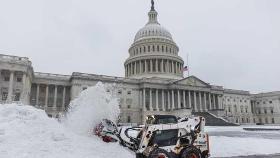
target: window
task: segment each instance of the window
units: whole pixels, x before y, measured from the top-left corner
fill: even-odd
[[[130,95],[131,93],[131,91],[129,91],[126,93]]]
[[[109,88],[108,90],[107,88],[106,92],[110,92]]]
[[[231,107],[230,108],[229,106],[228,111],[231,112]]]
[[[244,118],[242,118],[242,123],[244,123]]]
[[[131,105],[127,105],[127,108],[130,109],[131,107]]]
[[[131,117],[129,116],[127,116],[127,123],[130,123],[131,121]]]
[[[265,100],[263,103],[264,104],[266,104]]]
[[[268,119],[266,117],[265,119],[265,123],[268,123]]]
[[[261,110],[259,108],[258,113],[259,114],[261,114]]]
[[[272,101],[269,101],[270,104],[272,104]]]
[[[264,108],[264,113],[267,114],[267,110],[265,109]]]
[[[122,94],[122,91],[120,90],[119,89],[118,94]]]
[[[9,81],[10,79],[10,77],[4,77],[4,81]]]
[[[20,93],[18,92],[14,94],[16,95],[15,96],[14,101],[20,101]]]
[[[6,101],[7,100],[8,92],[2,92],[2,101]]]
[[[238,119],[236,119],[236,123],[238,123]]]
[[[247,123],[249,123],[249,118],[247,118]]]
[[[259,102],[256,103],[259,104]]]
[[[17,77],[16,81],[17,79],[17,82],[22,82],[22,78],[21,77]]]
[[[245,110],[247,114],[248,112],[248,110],[246,106]]]
[[[83,87],[83,90],[86,90],[87,88],[88,87]]]
[[[276,123],[275,122],[274,118],[272,118],[271,121],[272,124]]]
[[[254,119],[253,117],[253,122],[256,123],[255,117]]]
[[[271,110],[271,114],[275,113],[274,112],[272,108]]]

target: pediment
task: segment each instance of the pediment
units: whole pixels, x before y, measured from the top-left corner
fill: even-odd
[[[194,76],[192,76],[176,81],[177,84],[180,84],[190,86],[205,87],[209,87],[211,86],[207,83]]]

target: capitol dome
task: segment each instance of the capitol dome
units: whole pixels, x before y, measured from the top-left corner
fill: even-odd
[[[135,37],[134,42],[138,41],[139,40],[150,38],[163,38],[173,41],[171,33],[166,29],[164,27],[157,23],[148,23],[147,25],[138,31]]]
[[[174,41],[170,32],[166,29],[159,23],[157,18],[158,14],[154,7],[154,2],[152,1],[152,5],[151,9],[148,14],[149,19],[147,24],[137,32],[135,36],[134,41],[129,50],[129,58],[124,62],[125,70],[125,77],[142,79],[140,78],[151,78],[155,77],[160,78],[179,79],[183,78],[183,72],[184,62],[180,56],[178,56],[179,48]]]

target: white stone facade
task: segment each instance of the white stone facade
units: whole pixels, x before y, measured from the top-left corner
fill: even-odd
[[[201,80],[194,76],[183,78],[183,72],[184,62],[178,54],[179,48],[174,41],[170,32],[159,24],[157,18],[157,13],[153,6],[149,14],[149,21],[136,35],[133,43],[129,49],[129,58],[124,62],[125,72],[125,77],[119,77],[90,74],[75,72],[70,75],[65,75],[42,73],[34,72],[31,62],[29,58],[5,55],[0,55],[0,88],[1,92],[0,103],[20,102],[32,105],[38,108],[44,109],[49,116],[56,117],[61,113],[67,111],[67,105],[85,89],[88,87],[93,86],[100,81],[104,83],[112,83],[116,86],[115,89],[120,100],[119,104],[121,108],[121,123],[142,123],[146,115],[153,114],[170,114],[179,116],[190,115],[194,112],[207,112],[217,116],[228,120],[233,123],[244,124],[260,123],[273,124],[280,124],[280,92],[276,92],[257,94],[252,95],[247,91],[234,90],[226,89],[221,86],[215,86]]]

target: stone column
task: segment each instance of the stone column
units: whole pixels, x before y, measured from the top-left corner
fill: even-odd
[[[162,90],[162,107],[163,111],[166,111],[165,106],[164,94],[164,90]]]
[[[213,94],[213,105],[214,103],[213,109],[216,109],[216,100],[215,96],[217,95]]]
[[[161,72],[164,72],[164,63],[163,65],[164,61],[162,58],[161,63]]]
[[[36,94],[36,106],[39,106],[39,96],[40,88],[40,84],[37,84],[37,85],[36,89],[37,87]]]
[[[158,112],[159,110],[158,97],[158,89],[156,89],[156,108]]]
[[[152,102],[152,89],[150,89],[150,104],[149,105],[150,111],[153,111]]]
[[[151,58],[150,61],[150,72],[153,72],[153,63]]]
[[[178,99],[178,109],[182,109],[181,105],[181,101],[180,90],[177,90],[177,93],[178,97],[177,95]]]
[[[137,62],[135,60],[134,65],[134,74],[137,74]]]
[[[53,108],[56,108],[57,104],[57,85],[55,85],[55,89],[54,96]]]
[[[147,111],[146,106],[146,95],[145,88],[143,88],[143,93],[142,91],[143,97],[143,111]]]
[[[186,108],[186,99],[185,90],[183,90],[183,108]]]
[[[48,95],[49,91],[49,87],[50,86],[46,85],[46,89],[45,100],[45,107],[48,107],[48,99],[49,93]]]
[[[148,72],[147,61],[146,59],[145,61],[145,73],[147,73]]]
[[[140,59],[139,64],[139,69],[141,75],[142,72],[142,61]]]
[[[28,104],[27,101],[27,96],[26,95],[28,94],[27,90],[26,86],[27,88],[26,78],[26,74],[27,73],[23,72],[22,81],[23,87],[22,88],[22,92],[20,97],[20,101],[24,103],[24,104]]]
[[[14,76],[14,71],[10,71],[9,86],[7,99],[8,103],[11,103],[13,101],[13,97],[12,99],[13,95],[13,90]]]
[[[206,96],[206,92],[204,92],[204,107],[203,111],[207,111],[207,107]]]
[[[209,109],[207,110],[212,110],[211,105],[212,107],[211,102],[211,95],[210,91],[208,95],[209,103]]]
[[[218,96],[220,95],[217,96],[218,100],[218,109],[222,109],[221,102],[221,98]]]
[[[169,63],[167,59],[166,61],[165,66],[165,72],[169,73],[169,68],[168,63]]]
[[[191,108],[191,93],[192,92],[188,91],[188,96],[189,100],[188,98],[189,103],[188,108]]]
[[[197,103],[196,96],[196,92],[195,91],[193,92],[194,96],[194,111],[197,112]]]
[[[174,97],[175,99],[174,94],[174,90],[172,90],[172,110],[176,109],[175,108],[175,102]]]
[[[202,111],[202,98],[201,93],[203,93],[199,91],[199,109],[197,110]]]
[[[168,110],[171,110],[171,104],[170,97],[170,93],[168,89],[167,94],[168,99],[167,97],[168,101]]]
[[[155,71],[158,72],[158,59],[155,59]]]
[[[66,94],[66,90],[65,86],[63,86],[63,90],[62,101],[62,107],[65,108],[65,100]]]

